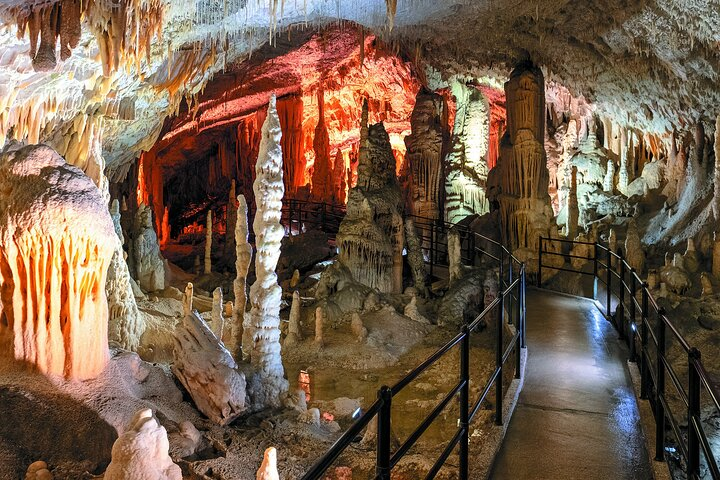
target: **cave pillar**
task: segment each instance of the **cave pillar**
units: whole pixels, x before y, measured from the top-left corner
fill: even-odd
[[[315,200],[319,202],[324,202],[331,201],[333,193],[332,188],[333,182],[332,178],[329,139],[324,117],[324,94],[323,90],[319,90],[317,95],[318,97],[318,123],[315,130],[315,134],[313,142],[313,146],[315,154],[315,160],[312,178],[312,195]]]
[[[618,178],[618,189],[621,193],[626,194],[629,183],[628,164],[628,137],[626,128],[620,128],[620,144],[619,148],[620,152],[620,162]]]

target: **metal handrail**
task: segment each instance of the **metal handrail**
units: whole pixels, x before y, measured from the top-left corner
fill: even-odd
[[[714,480],[720,480],[720,469],[701,421],[700,398],[703,390],[708,393],[716,411],[720,412],[720,392],[703,365],[700,352],[691,346],[658,304],[647,285],[627,262],[622,253],[612,252],[609,247],[594,243],[594,256],[586,259],[593,262],[593,274],[596,280],[606,285],[605,316],[613,322],[621,337],[625,336],[630,350],[631,361],[640,361],[641,383],[641,399],[648,399],[652,403],[656,426],[656,443],[655,460],[665,461],[666,439],[666,429],[668,425],[681,455],[685,460],[687,479],[698,479],[700,474],[700,453],[704,456],[708,470]],[[560,242],[567,245],[589,245],[589,242],[579,242],[563,239],[540,237],[537,286],[542,286],[542,270],[546,268],[585,274],[590,272],[543,264],[543,255],[556,255],[569,259],[578,257],[566,252],[551,252],[544,249],[545,242]],[[668,340],[674,340],[687,355],[688,387],[686,391],[677,372],[666,355]],[[678,394],[688,420],[687,433],[683,435],[677,413],[666,397],[666,374],[670,376],[671,383]],[[618,288],[618,309],[614,318],[611,311],[613,287]],[[625,293],[629,293],[629,319],[626,319]],[[640,331],[639,360],[635,356],[638,339],[638,324]],[[648,344],[653,343],[655,349],[654,363]],[[656,318],[655,327],[650,322],[651,314]],[[619,282],[619,286],[614,286],[613,277]],[[636,300],[638,292],[641,296],[641,301]],[[626,324],[631,327],[627,333]],[[605,271],[605,279],[600,275]],[[639,314],[640,322],[636,321]]]
[[[453,449],[459,445],[459,479],[469,480],[469,426],[494,384],[495,388],[495,424],[503,425],[503,369],[512,352],[515,351],[515,378],[521,378],[521,349],[525,347],[525,304],[526,278],[525,265],[512,255],[506,247],[497,241],[476,233],[465,227],[438,220],[410,216],[425,222],[421,225],[431,225],[434,233],[443,233],[454,227],[459,231],[466,260],[472,265],[483,256],[496,260],[500,268],[500,286],[498,295],[472,322],[464,324],[459,333],[391,387],[384,386],[379,389],[377,399],[308,471],[303,475],[302,480],[319,480],[337,459],[356,439],[364,428],[377,418],[377,434],[375,479],[389,480],[392,469],[408,452],[432,423],[437,419],[455,397],[459,397],[460,408],[458,427],[449,443],[427,473],[426,479],[434,478],[446,462]],[[460,369],[456,385],[433,409],[395,452],[391,452],[390,429],[393,397],[452,349],[460,345]],[[470,387],[470,336],[482,321],[496,314],[496,366],[481,394],[471,406],[469,397]],[[319,209],[325,213],[328,207],[321,203],[292,200],[287,202],[287,215],[282,215],[289,220],[291,235],[294,220],[300,223],[298,231],[302,231],[302,223],[317,223],[316,219],[305,217],[301,213]],[[505,307],[508,300],[514,307],[516,331],[506,347],[503,336],[505,316]],[[438,246],[446,245],[439,242],[435,235],[421,239],[429,241],[430,268],[448,265],[436,263],[438,259],[444,258]],[[477,242],[486,242],[499,249],[499,258],[477,246]],[[509,268],[504,268],[505,262]]]

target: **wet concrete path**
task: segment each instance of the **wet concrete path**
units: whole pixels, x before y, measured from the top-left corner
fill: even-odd
[[[601,314],[591,301],[530,289],[527,293],[527,328],[528,360],[524,386],[490,477],[497,480],[550,479],[652,479],[639,421],[639,415],[626,365],[627,353],[612,325]]]

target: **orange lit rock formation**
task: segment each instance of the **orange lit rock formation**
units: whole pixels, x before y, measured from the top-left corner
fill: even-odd
[[[4,153],[0,158],[0,347],[17,360],[27,362],[45,373],[80,379],[93,378],[103,370],[108,358],[108,307],[105,290],[107,270],[118,242],[108,209],[97,187],[78,169],[67,164],[56,152],[45,146],[31,146]]]

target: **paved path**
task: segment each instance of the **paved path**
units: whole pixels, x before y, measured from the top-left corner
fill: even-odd
[[[606,321],[591,301],[530,289],[527,293],[527,329],[528,359],[524,386],[490,478],[495,480],[562,479],[642,480],[652,478],[639,422],[639,416],[626,365],[627,352],[610,323]]]

